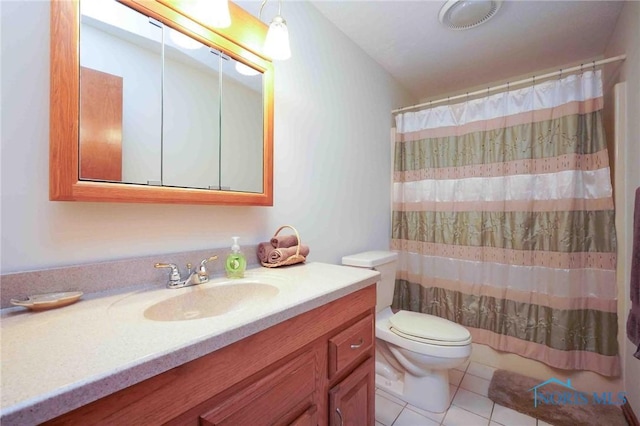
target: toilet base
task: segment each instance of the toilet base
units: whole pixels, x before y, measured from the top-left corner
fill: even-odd
[[[432,372],[433,374],[427,377],[415,377],[405,373],[395,380],[384,375],[380,374],[376,374],[375,381],[375,386],[418,408],[436,413],[440,413],[446,411],[450,404],[450,391],[448,379],[448,370],[437,370]]]
[[[406,396],[407,402],[419,408],[429,411],[439,413],[446,411],[448,409],[450,401],[450,391],[448,377],[448,370],[434,370],[431,375],[424,377],[416,377],[405,373],[404,378],[404,393]]]
[[[376,387],[381,389],[388,393],[393,395],[404,401],[403,397],[404,389],[404,384],[402,380],[393,380],[376,373],[375,382]]]

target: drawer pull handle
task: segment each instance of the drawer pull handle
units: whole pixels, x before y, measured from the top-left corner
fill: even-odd
[[[340,426],[343,426],[344,422],[343,424],[343,418],[340,408],[336,408],[336,411],[340,419]]]
[[[364,343],[364,339],[362,337],[358,340],[360,341],[356,344],[351,344],[350,347],[352,349],[357,349],[361,347]]]

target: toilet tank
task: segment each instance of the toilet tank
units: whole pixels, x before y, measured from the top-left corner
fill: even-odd
[[[359,267],[376,270],[381,273],[381,277],[377,284],[376,313],[392,304],[394,292],[396,273],[397,253],[388,251],[369,251],[361,253],[342,257],[342,264],[346,266]]]

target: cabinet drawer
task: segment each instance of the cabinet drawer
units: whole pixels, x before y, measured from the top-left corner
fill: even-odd
[[[332,378],[357,359],[363,354],[369,353],[373,346],[374,342],[374,317],[369,315],[333,337],[329,341],[329,376]]]
[[[236,426],[241,425],[264,426],[297,424],[302,425],[308,425],[316,419],[316,410],[313,395],[316,379],[316,361],[313,353],[306,353],[287,363],[270,374],[245,388],[221,403],[215,408],[200,416],[200,426]]]

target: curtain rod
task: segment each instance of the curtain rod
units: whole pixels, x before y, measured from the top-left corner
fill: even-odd
[[[473,92],[444,98],[415,105],[392,110],[392,114],[432,105],[440,103],[469,97],[509,88],[527,83],[533,82],[537,79],[542,80],[567,73],[571,73],[576,71],[580,71],[585,68],[585,64],[580,65],[538,76],[534,76],[514,82],[510,82],[497,86],[491,87]],[[588,67],[594,67],[626,59],[626,54],[591,62],[586,65]]]

